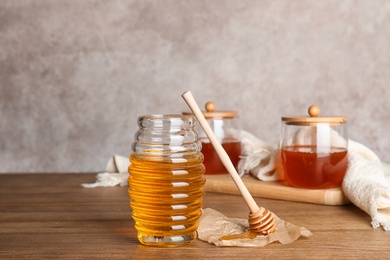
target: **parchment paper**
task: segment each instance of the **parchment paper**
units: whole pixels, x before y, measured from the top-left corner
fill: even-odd
[[[288,244],[293,242],[302,236],[307,237],[313,235],[310,231],[303,227],[299,227],[281,219],[272,213],[275,220],[275,232],[267,236],[258,236],[253,239],[243,238],[245,239],[224,240],[220,240],[221,237],[226,235],[239,234],[244,232],[249,228],[248,219],[229,218],[214,209],[206,208],[203,212],[198,229],[198,239],[220,246],[254,247],[263,247],[271,243],[276,242],[283,244]]]

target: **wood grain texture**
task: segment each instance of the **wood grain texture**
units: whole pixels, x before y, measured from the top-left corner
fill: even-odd
[[[343,192],[341,188],[325,189],[300,189],[284,185],[282,182],[268,182],[260,181],[250,176],[244,176],[242,179],[252,196],[256,197],[265,198],[285,200],[291,201],[312,203],[326,205],[342,205],[349,204],[350,202]],[[227,174],[219,174],[217,175],[205,175],[207,181],[205,187],[206,191],[240,195],[240,193],[230,176]]]
[[[177,248],[157,248],[140,245],[137,240],[126,187],[116,187],[87,189],[80,186],[81,183],[91,182],[95,180],[95,174],[0,174],[0,259],[176,259],[323,259],[385,259],[390,249],[390,233],[370,227],[370,217],[353,205],[337,206],[328,206],[287,201],[255,198],[257,202],[287,221],[312,230],[313,236],[298,240],[291,244],[283,245],[275,243],[263,248],[220,248],[199,240],[188,246]],[[249,212],[241,196],[206,192],[204,199],[204,207],[217,210],[230,217],[246,218]]]

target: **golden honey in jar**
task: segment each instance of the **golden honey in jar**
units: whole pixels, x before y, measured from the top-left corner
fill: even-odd
[[[348,165],[347,159],[348,145],[346,122],[346,117],[319,117],[319,108],[316,106],[310,106],[309,111],[310,117],[282,117],[283,124],[282,129],[280,147],[280,157],[281,167],[285,181],[288,185],[299,188],[322,189],[340,187],[346,172]]]
[[[240,129],[238,119],[238,113],[235,111],[215,111],[215,104],[212,102],[207,102],[205,106],[206,111],[203,112],[204,117],[212,129],[218,140],[228,155],[234,166],[237,168],[240,159],[241,151],[241,142],[239,138],[239,133]],[[200,125],[196,125],[196,131],[198,132],[202,147],[201,151],[204,156],[205,174],[228,174],[227,170],[223,164],[213,146],[204,132]],[[185,112],[184,115],[191,115],[191,112]]]
[[[186,245],[194,241],[197,235],[196,231],[198,226],[203,204],[202,197],[204,193],[203,186],[205,182],[203,176],[204,172],[203,157],[194,127],[196,120],[193,116],[171,115],[148,115],[137,118],[139,128],[135,135],[135,139],[132,146],[133,151],[130,156],[129,177],[129,195],[131,200],[130,205],[132,209],[132,217],[135,222],[135,227],[138,233],[138,239],[142,244],[155,246],[170,247]]]

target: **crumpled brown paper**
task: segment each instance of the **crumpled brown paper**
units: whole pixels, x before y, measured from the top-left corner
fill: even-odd
[[[262,247],[274,242],[279,242],[282,244],[288,244],[293,242],[301,236],[308,237],[312,235],[310,231],[303,227],[299,227],[283,220],[279,218],[273,213],[272,214],[275,220],[275,232],[270,234],[267,236],[258,236],[252,239],[247,238],[230,240],[220,240],[220,238],[227,235],[238,234],[245,232],[249,228],[248,219],[229,218],[214,209],[206,208],[203,212],[198,229],[198,239],[214,244],[217,246],[227,246],[250,247]]]

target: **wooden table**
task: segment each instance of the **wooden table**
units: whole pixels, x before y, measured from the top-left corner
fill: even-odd
[[[271,210],[287,221],[312,230],[313,236],[299,239],[292,244],[284,245],[275,243],[262,248],[217,247],[199,240],[188,246],[175,248],[157,248],[140,245],[137,240],[126,187],[84,188],[79,184],[95,182],[95,174],[0,174],[0,259],[45,259],[49,258],[62,259],[261,259],[390,259],[390,232],[385,232],[381,228],[373,229],[370,224],[370,217],[355,206],[329,206],[264,199],[256,199],[259,204]],[[247,218],[248,210],[241,196],[212,193],[207,193],[204,198],[206,208],[213,208],[230,217]]]

